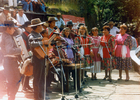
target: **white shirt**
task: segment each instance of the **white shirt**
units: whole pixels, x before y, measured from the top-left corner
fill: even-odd
[[[55,17],[56,20],[58,20],[56,23],[55,21],[55,27],[56,25],[59,29],[61,26],[61,25],[65,25],[65,23],[61,17],[60,20],[57,19],[59,18]]]
[[[19,24],[23,25],[26,21],[29,21],[25,14],[23,14],[22,18],[17,12],[16,18]]]
[[[114,36],[116,36],[116,33],[120,31],[117,27],[113,26],[114,27],[110,30],[110,34]]]

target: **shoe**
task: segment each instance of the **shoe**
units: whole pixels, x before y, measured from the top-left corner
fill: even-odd
[[[34,11],[29,11],[32,13],[34,13]]]
[[[106,80],[107,77],[104,77],[103,80]]]
[[[108,79],[107,81],[112,82],[112,79]]]
[[[129,81],[129,77],[127,78],[126,79],[125,81]]]
[[[118,80],[122,80],[122,78],[118,78]]]
[[[29,13],[31,11],[27,10],[26,12]]]

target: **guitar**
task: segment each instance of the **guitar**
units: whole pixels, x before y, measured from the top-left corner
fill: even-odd
[[[43,43],[44,41],[48,41],[48,46],[46,46],[43,44],[42,48],[40,46],[35,48],[34,48],[34,50],[33,50],[34,54],[37,56],[37,58],[39,58],[39,59],[44,59],[45,58],[45,55],[47,54],[48,56],[50,49],[52,49],[53,48],[53,46],[51,46],[51,42],[58,35],[55,34],[49,39],[49,38],[45,37],[42,40]],[[45,50],[46,54],[44,53]],[[47,52],[46,51],[47,51]]]

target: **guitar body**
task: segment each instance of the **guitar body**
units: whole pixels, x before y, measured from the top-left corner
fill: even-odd
[[[44,59],[45,57],[45,54],[44,51],[46,52],[47,55],[49,54],[49,50],[53,48],[49,42],[48,46],[43,45],[42,48],[41,47],[37,47],[34,49],[34,52],[38,59],[39,58],[39,59]],[[44,37],[42,40],[42,41],[47,41],[47,40],[50,40],[47,37]],[[43,50],[42,49],[43,48]],[[43,50],[45,50],[43,51]],[[47,51],[47,52],[46,52]]]

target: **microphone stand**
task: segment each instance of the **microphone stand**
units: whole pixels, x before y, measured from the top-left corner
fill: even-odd
[[[72,48],[75,52],[75,85],[76,93],[75,97],[76,99],[79,98],[77,92],[77,72],[76,59],[76,53],[81,54],[79,55],[85,56],[83,55],[76,50],[73,46],[71,46]],[[80,89],[81,87],[81,61],[80,62]],[[60,36],[68,45],[70,45],[64,38]],[[81,47],[81,46],[82,45],[78,46]],[[81,60],[81,58],[79,59]]]
[[[45,81],[44,84],[44,100],[45,100],[46,94],[46,77],[48,73],[47,72],[48,68],[49,70],[49,66],[47,64],[47,58],[49,60],[56,72],[59,76],[60,76],[54,65],[53,65],[51,61],[48,57],[47,52],[46,54],[47,50],[46,48],[45,51],[39,42],[39,45],[42,50],[45,54],[45,68],[44,81]],[[47,47],[48,47],[48,45],[44,45]]]
[[[62,62],[63,64],[63,62],[60,55],[57,44],[56,46],[57,50],[60,61],[61,67],[61,76],[62,88],[62,96],[61,100],[65,100],[64,92],[64,88],[63,85],[64,87],[63,80],[63,75],[64,77],[64,82],[66,82],[66,79],[63,67]]]

